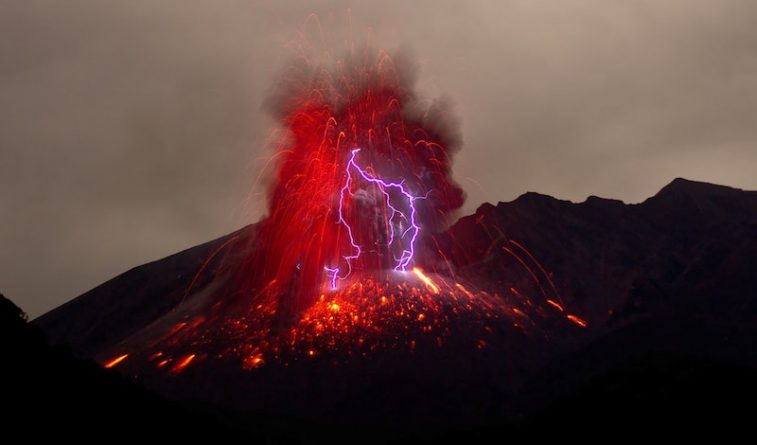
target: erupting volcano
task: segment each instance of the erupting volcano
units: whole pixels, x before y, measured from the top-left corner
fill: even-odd
[[[292,65],[278,86],[270,105],[284,129],[271,159],[276,171],[269,193],[269,216],[249,230],[231,237],[210,253],[175,308],[146,328],[120,342],[102,355],[106,367],[120,367],[136,375],[170,378],[200,364],[215,361],[235,364],[246,371],[326,355],[337,362],[369,356],[379,350],[444,349],[449,342],[466,349],[481,350],[499,342],[504,328],[535,337],[550,335],[540,321],[556,316],[580,328],[587,325],[581,318],[566,313],[551,277],[530,252],[492,225],[488,246],[516,259],[517,267],[531,279],[524,284],[513,273],[508,281],[493,282],[458,269],[470,260],[471,252],[459,252],[437,235],[463,203],[463,191],[451,178],[451,160],[460,142],[444,101],[424,105],[405,79],[410,77],[384,52],[362,48],[328,67],[312,66],[305,58]],[[214,264],[212,277],[203,279],[210,263]]]
[[[126,433],[139,439],[197,440],[203,428],[220,442],[305,443],[471,443],[494,437],[535,439],[545,432],[580,433],[641,430],[658,422],[675,433],[724,418],[722,431],[733,431],[734,412],[747,427],[757,374],[757,193],[678,178],[636,205],[593,196],[576,203],[529,191],[509,202],[483,202],[470,214],[460,216],[466,196],[452,171],[463,144],[458,121],[447,98],[425,99],[414,55],[402,50],[392,53],[353,41],[351,12],[345,37],[330,36],[313,13],[285,46],[295,54],[277,75],[259,114],[247,100],[250,76],[266,72],[274,56],[263,48],[296,10],[252,4],[247,14],[234,3],[234,19],[214,10],[207,21],[182,7],[170,21],[159,20],[170,8],[129,7],[101,20],[88,12],[86,32],[103,27],[106,42],[71,59],[46,44],[13,62],[7,96],[25,104],[8,122],[20,155],[31,145],[43,158],[18,156],[9,165],[19,179],[10,192],[7,273],[35,312],[83,279],[229,222],[217,214],[253,214],[234,232],[123,273],[27,324],[23,311],[0,294],[5,377],[10,409],[58,434],[96,436],[90,425],[103,425],[102,437]],[[502,198],[519,187],[546,187],[562,196],[574,196],[595,180],[600,197],[624,187],[624,196],[636,199],[664,174],[708,173],[697,162],[723,162],[714,175],[730,172],[718,153],[736,153],[747,139],[727,137],[746,113],[740,104],[727,119],[691,100],[688,85],[701,86],[708,99],[737,65],[718,59],[718,77],[685,76],[701,63],[654,69],[675,47],[662,45],[659,51],[627,51],[628,26],[615,36],[621,52],[589,45],[586,54],[573,51],[561,38],[575,33],[581,46],[591,39],[573,32],[575,23],[599,23],[598,36],[621,16],[615,11],[554,28],[569,13],[524,9],[525,26],[502,27],[502,10],[454,5],[454,17],[444,18],[433,8],[361,8],[357,22],[376,24],[376,38],[408,39],[420,44],[436,77],[426,84],[460,89],[471,139],[464,153],[482,198]],[[68,154],[63,170],[57,165],[46,186],[65,185],[41,207],[25,207],[50,189],[36,180],[60,153]],[[239,175],[248,199],[229,210],[229,180]],[[100,98],[110,85],[125,96],[89,103],[91,85]],[[252,173],[223,162],[239,158],[261,163]],[[668,103],[685,105],[683,116],[659,107],[655,91]],[[9,31],[49,27],[48,14]],[[664,32],[645,33],[664,39],[671,27],[666,15],[654,20]],[[250,143],[268,113],[269,137]],[[619,53],[629,69],[602,69]],[[627,160],[656,174],[637,178]],[[85,182],[107,186],[96,193],[80,193]],[[542,75],[557,54],[563,69]],[[183,28],[200,46],[176,41]],[[102,120],[68,117],[83,114],[102,111]],[[615,110],[601,126],[596,110]],[[708,133],[675,134],[705,124]],[[221,40],[194,33],[197,23]],[[118,37],[130,28],[140,30],[136,39]],[[46,218],[66,204],[66,218]],[[118,73],[98,69],[106,58]],[[622,141],[606,153],[602,143]],[[651,110],[656,121],[636,118]],[[34,16],[13,10],[21,22]],[[694,158],[678,147],[696,147]],[[552,176],[555,158],[565,164]],[[133,40],[139,51],[122,51]]]
[[[67,316],[46,315],[48,333],[58,330],[82,354],[98,359],[105,368],[117,370],[170,398],[205,401],[237,409],[310,418],[317,413],[379,421],[404,414],[463,422],[503,408],[494,395],[517,389],[534,369],[591,335],[593,319],[572,308],[573,297],[563,298],[557,278],[527,245],[541,239],[510,225],[483,205],[475,215],[454,221],[465,195],[452,178],[452,159],[462,143],[446,100],[424,101],[414,91],[412,66],[366,46],[331,64],[317,64],[307,57],[299,58],[286,69],[267,104],[279,124],[268,164],[268,215],[259,222],[159,263],[160,273],[125,277],[102,286],[108,298],[83,297],[71,303],[98,306],[79,313],[98,314],[97,323]],[[400,390],[400,398],[421,390],[425,395],[394,403],[386,389],[413,382],[410,390]],[[429,400],[440,400],[434,407],[427,406]],[[594,310],[595,319],[605,316]]]

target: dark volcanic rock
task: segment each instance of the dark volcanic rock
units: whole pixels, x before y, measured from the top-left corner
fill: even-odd
[[[570,314],[578,314],[589,323],[585,330],[549,317],[536,317],[527,336],[509,325],[500,329],[499,343],[482,355],[477,349],[453,349],[389,353],[336,368],[324,358],[281,368],[270,366],[251,374],[217,363],[194,367],[177,378],[146,380],[145,385],[173,397],[189,394],[194,398],[262,411],[304,415],[317,407],[328,407],[322,416],[359,420],[375,414],[377,423],[390,417],[411,423],[425,417],[462,420],[502,418],[533,408],[516,395],[521,392],[533,400],[547,400],[558,392],[567,393],[635,356],[671,351],[752,365],[757,364],[757,272],[757,192],[677,179],[640,205],[592,196],[580,204],[530,192],[509,203],[487,204],[427,242],[423,263],[437,265],[437,271],[475,283],[486,283],[498,291],[516,288],[525,294],[559,300]],[[56,342],[68,344],[81,355],[102,359],[144,332],[171,326],[183,315],[210,305],[201,291],[226,278],[218,274],[220,261],[239,262],[254,235],[253,227],[131,270],[34,321]],[[464,318],[450,325],[454,335],[464,337],[470,331]],[[544,388],[560,388],[546,396]]]
[[[229,257],[243,254],[232,249],[237,244],[227,242],[236,236],[240,236],[239,245],[244,245],[246,239],[254,233],[254,226],[248,226],[236,232],[185,250],[165,258],[136,267],[104,283],[34,320],[35,324],[43,328],[53,343],[66,344],[80,355],[90,357],[140,330],[168,312],[181,302],[189,286],[201,288],[214,278],[219,262]]]
[[[567,304],[573,307],[593,324],[610,329],[645,316],[696,314],[706,317],[725,317],[732,321],[754,322],[757,315],[757,274],[752,272],[757,259],[757,193],[704,183],[677,179],[641,204],[626,205],[619,201],[590,197],[585,202],[577,204],[534,193],[527,193],[512,202],[481,206],[474,215],[465,217],[439,238],[439,245],[457,259],[458,267],[478,269],[482,264],[505,261],[501,251],[491,249],[491,237],[486,233],[498,233],[501,239],[513,239],[527,247],[553,275],[556,285]]]

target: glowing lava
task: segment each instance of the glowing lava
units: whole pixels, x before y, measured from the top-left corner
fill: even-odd
[[[112,368],[116,366],[127,358],[129,354],[123,354],[108,361],[102,366],[107,369],[108,369]]]
[[[439,294],[440,290],[438,286],[425,274],[417,267],[413,269],[414,274],[419,277],[424,284],[435,294]],[[466,294],[466,296],[470,296],[470,294]],[[465,289],[462,287],[461,285],[461,289]]]
[[[195,358],[197,354],[188,354],[171,369],[170,374],[174,375],[178,374],[184,370]]]

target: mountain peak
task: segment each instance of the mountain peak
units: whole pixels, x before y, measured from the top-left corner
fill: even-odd
[[[720,221],[754,217],[757,213],[757,192],[740,190],[736,188],[680,178],[676,178],[653,196],[642,202],[640,206],[647,209],[659,218],[663,215],[674,215],[700,218],[701,222],[708,221],[712,223]]]
[[[653,198],[672,194],[679,195],[683,194],[694,197],[703,197],[707,196],[732,194],[741,192],[743,190],[727,186],[714,184],[701,181],[696,181],[678,177],[660,190]]]

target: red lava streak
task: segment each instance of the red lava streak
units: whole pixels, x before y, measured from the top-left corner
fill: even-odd
[[[585,321],[577,316],[570,314],[568,316],[567,314],[567,319],[574,323],[575,324],[583,328],[587,327],[588,325]]]
[[[196,356],[195,354],[190,354],[185,357],[179,362],[171,369],[171,374],[177,374],[184,370],[193,360]]]
[[[128,357],[128,354],[124,354],[117,357],[116,357],[109,361],[104,364],[104,368],[108,369],[112,368],[116,366],[123,361]]]

